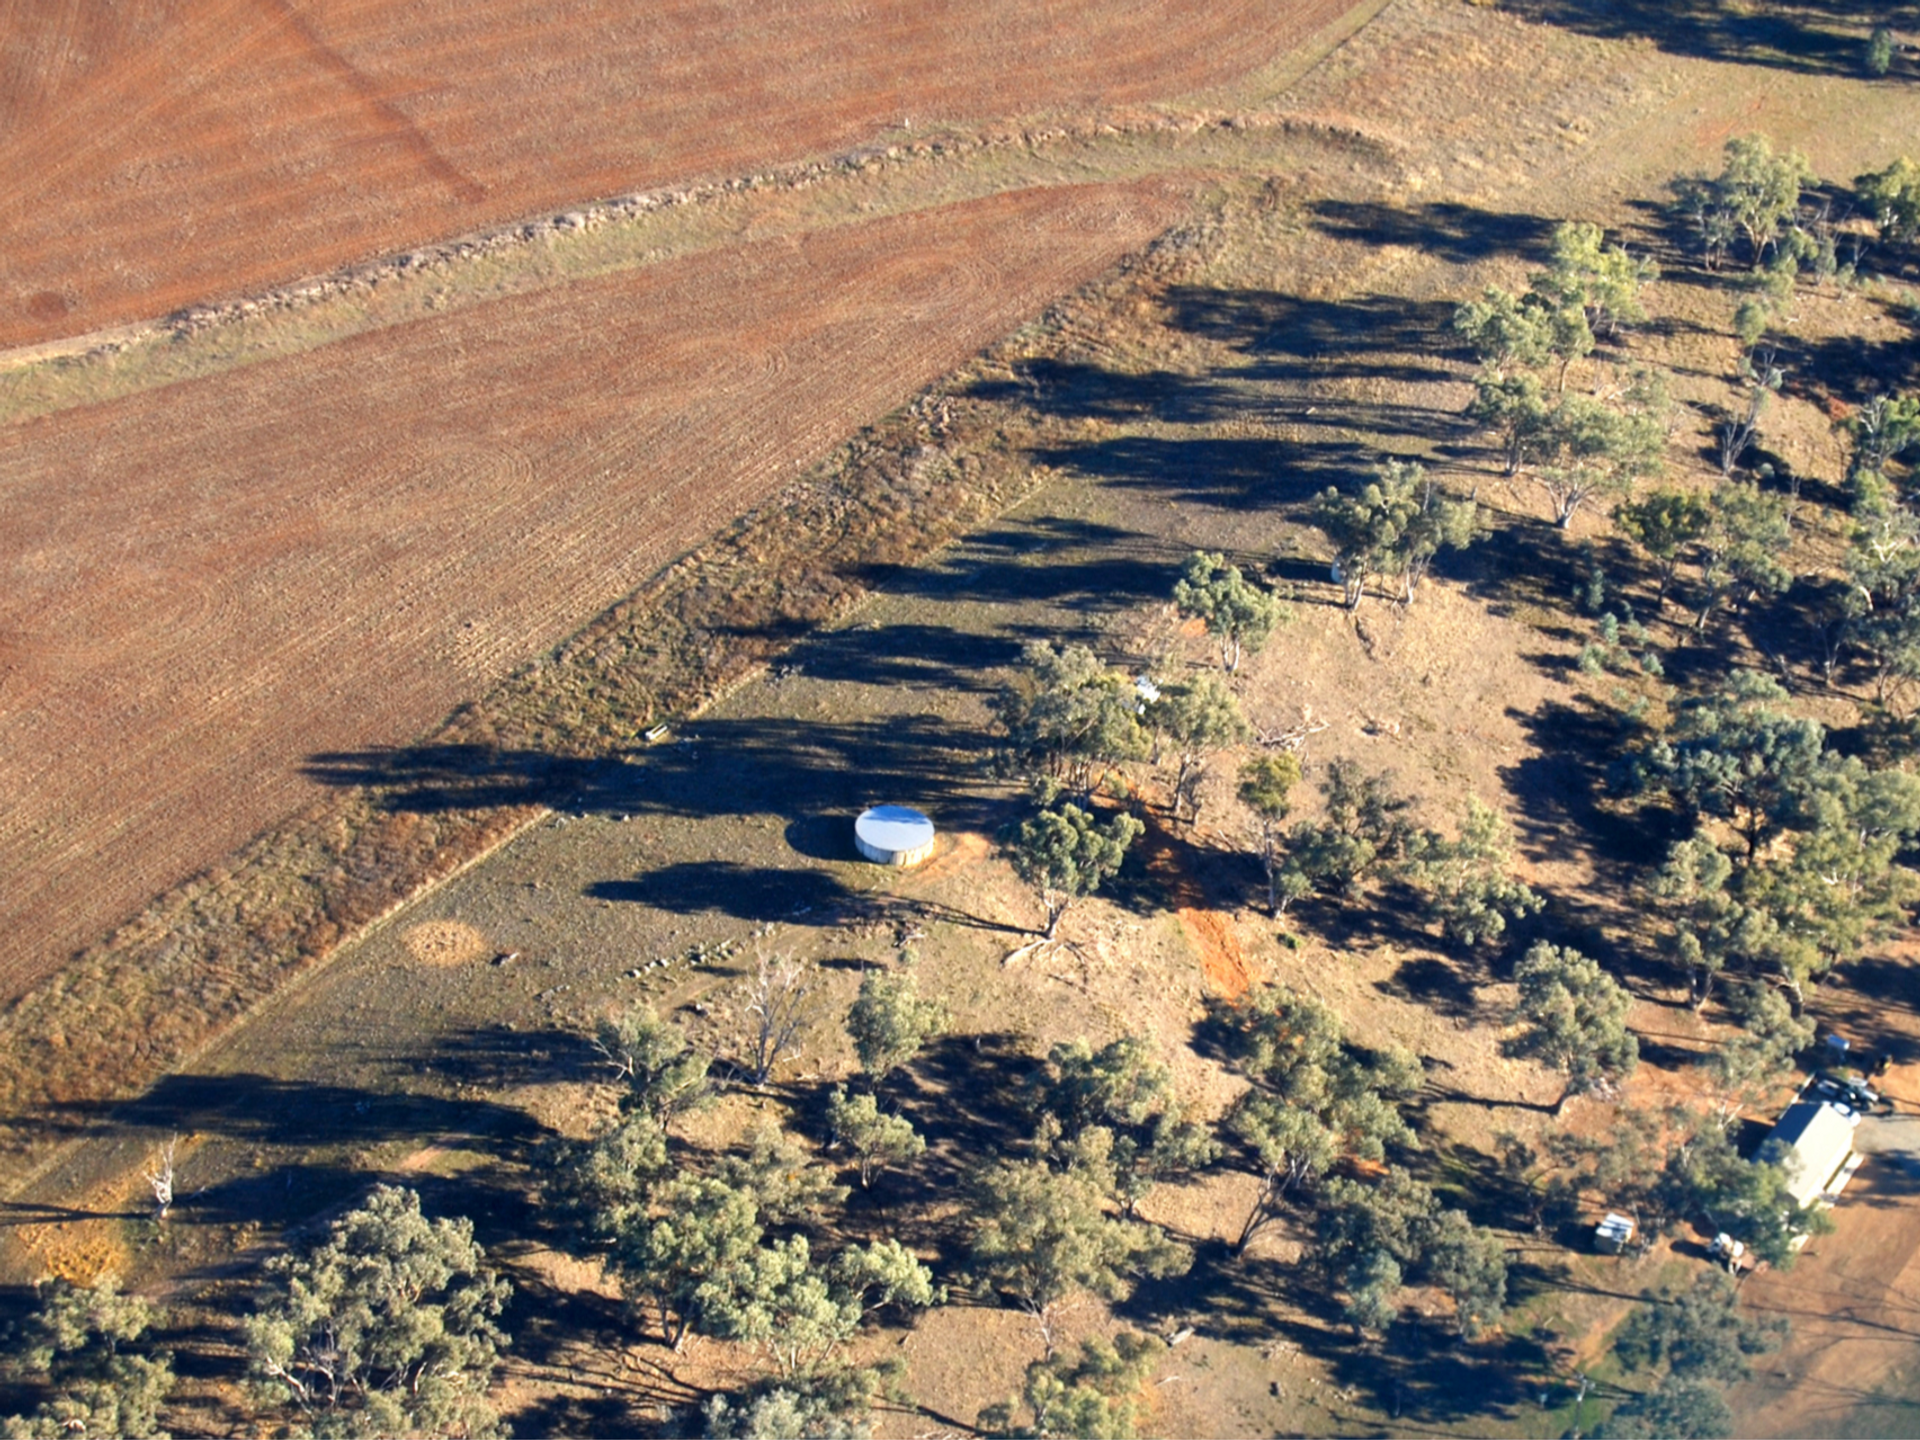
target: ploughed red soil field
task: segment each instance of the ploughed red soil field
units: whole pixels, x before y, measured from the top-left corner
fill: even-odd
[[[268,363],[18,425],[0,433],[0,895],[0,993],[17,992],[164,888],[212,862],[313,794],[299,767],[311,754],[407,740],[772,492],[839,441],[1171,223],[1182,199],[1163,185],[1066,187],[1029,191],[730,250],[472,307]]]
[[[845,146],[907,121],[968,120],[1168,97],[1235,77],[1276,57],[1355,6],[1352,0],[820,0],[140,0],[0,0],[0,348],[89,332],[595,197],[744,171]]]

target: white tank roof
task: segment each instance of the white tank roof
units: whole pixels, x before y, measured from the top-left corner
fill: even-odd
[[[885,864],[911,864],[924,857],[934,844],[935,828],[930,820],[919,811],[905,806],[881,805],[865,810],[855,821],[855,835],[857,846],[866,858]]]

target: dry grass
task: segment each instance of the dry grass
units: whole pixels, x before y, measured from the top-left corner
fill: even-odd
[[[338,945],[492,849],[544,811],[540,805],[460,804],[462,786],[484,789],[489,756],[516,752],[565,761],[612,753],[655,719],[695,714],[809,628],[845,612],[867,592],[864,576],[920,558],[1027,492],[1038,477],[1017,456],[1032,434],[1003,409],[966,400],[966,386],[1094,323],[1124,275],[1064,305],[889,421],[858,436],[774,503],[745,518],[427,738],[422,747],[472,747],[475,773],[444,775],[448,803],[431,813],[389,809],[377,784],[320,802],[216,869],[174,890],[0,1016],[0,1102],[6,1147],[16,1155],[59,1135],[49,1108],[133,1094]]]

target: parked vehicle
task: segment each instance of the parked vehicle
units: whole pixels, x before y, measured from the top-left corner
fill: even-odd
[[[1892,1104],[1864,1081],[1830,1072],[1820,1072],[1812,1077],[1801,1090],[1801,1098],[1825,1101],[1854,1115],[1892,1113]]]

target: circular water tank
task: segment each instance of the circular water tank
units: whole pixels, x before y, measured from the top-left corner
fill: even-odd
[[[877,864],[900,866],[916,865],[929,857],[934,849],[935,830],[931,821],[919,811],[905,806],[884,805],[868,808],[855,821],[855,844],[863,857]]]

